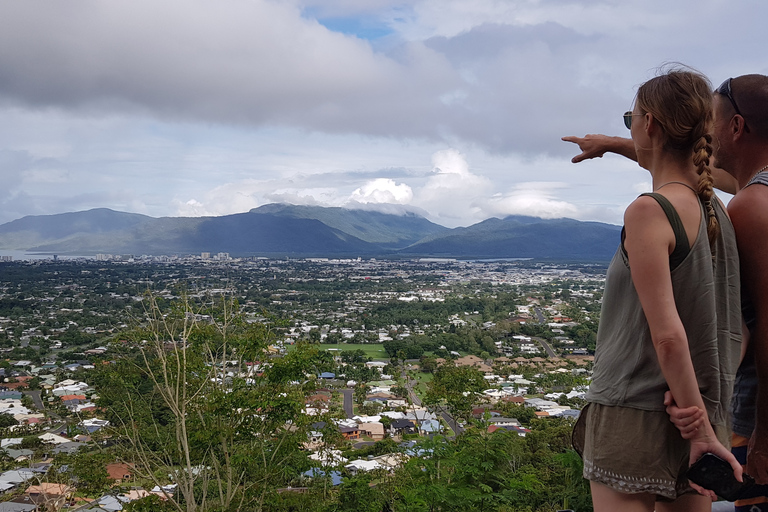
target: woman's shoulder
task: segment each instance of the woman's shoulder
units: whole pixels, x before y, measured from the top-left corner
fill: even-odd
[[[656,221],[667,222],[667,217],[659,201],[650,195],[641,195],[632,202],[627,208],[624,215],[624,223],[625,227],[629,228],[637,225],[641,225]]]

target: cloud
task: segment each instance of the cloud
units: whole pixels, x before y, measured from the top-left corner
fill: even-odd
[[[269,123],[344,132],[392,133],[396,125],[407,130],[400,116],[410,109],[425,112],[441,106],[430,98],[447,90],[457,80],[444,58],[416,42],[402,46],[397,59],[375,53],[367,42],[329,30],[316,21],[303,17],[300,10],[288,2],[223,0],[215,4],[202,0],[168,0],[160,3],[147,0],[116,0],[105,4],[88,0],[74,0],[65,7],[33,0],[24,3],[0,4],[0,99],[33,107],[54,107],[97,114],[105,112],[143,112],[159,118],[235,124],[263,125]],[[424,123],[408,123],[421,132]]]
[[[358,203],[379,203],[406,204],[410,203],[413,197],[413,193],[411,187],[403,183],[397,184],[394,180],[386,178],[378,178],[367,183],[353,192],[350,197],[350,200]]]
[[[485,207],[485,211],[492,216],[502,217],[515,214],[547,218],[578,217],[580,209],[574,204],[557,199],[554,191],[568,189],[568,184],[564,183],[538,182],[519,183],[512,191],[504,195],[500,194],[491,198]]]
[[[652,190],[652,183],[649,181],[642,181],[644,182],[639,182],[632,185],[632,190],[639,194],[653,191]]]
[[[464,224],[470,219],[476,219],[480,209],[472,204],[478,199],[485,196],[491,188],[492,184],[488,178],[471,173],[465,156],[455,149],[446,149],[434,153],[432,157],[432,173],[423,186],[414,192],[413,204],[420,208],[431,213],[430,219],[438,223],[451,227]]]
[[[34,158],[29,152],[25,151],[0,150],[0,172],[3,184],[0,188],[0,201],[14,194],[23,181],[23,175],[33,166]]]
[[[667,60],[685,61],[710,75],[714,82],[743,73],[768,73],[768,67],[759,52],[744,52],[743,48],[760,47],[766,7],[756,2],[670,2],[483,0],[195,0],[70,0],[66,2],[0,2],[0,223],[28,214],[80,210],[100,206],[154,215],[219,215],[242,212],[272,201],[367,208],[419,209],[441,224],[456,226],[514,213],[620,221],[622,209],[635,197],[647,174],[614,156],[571,166],[574,146],[560,142],[561,135],[592,133],[627,134],[619,115],[629,107],[637,85],[654,75],[656,67]],[[696,27],[700,34],[737,33],[707,51],[680,26]]]
[[[504,154],[565,154],[566,150],[557,142],[563,133],[621,129],[616,113],[627,109],[636,85],[649,77],[655,67],[671,57],[694,64],[713,60],[702,54],[699,42],[674,29],[683,21],[691,26],[728,28],[735,21],[723,18],[719,9],[692,9],[689,2],[672,5],[656,0],[637,5],[611,0],[596,2],[494,0],[336,1],[202,0],[110,0],[69,0],[66,6],[38,0],[0,3],[0,101],[33,109],[54,108],[96,116],[115,112],[151,116],[157,119],[254,127],[287,126],[313,131],[472,145]],[[319,21],[324,16],[359,24],[367,20],[392,32],[389,43],[382,49],[359,37],[330,30]],[[746,7],[731,6],[733,17],[743,14]],[[755,15],[746,17],[746,24],[755,23]],[[628,66],[626,54],[635,56]]]

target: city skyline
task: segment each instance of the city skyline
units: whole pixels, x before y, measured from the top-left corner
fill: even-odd
[[[727,77],[768,71],[757,50],[767,7],[756,1],[660,2],[470,1],[226,0],[213,4],[196,0],[94,2],[79,0],[62,4],[40,0],[0,5],[0,172],[0,224],[28,215],[44,215],[102,207],[154,216],[228,215],[274,202],[416,212],[446,227],[467,226],[488,218],[517,214],[619,223],[624,207],[639,193],[649,189],[650,176],[635,164],[613,156],[575,166],[569,162],[578,148],[559,140],[564,135],[602,132],[628,136],[620,114],[630,108],[636,88],[666,62],[683,62],[709,75],[715,87]]]

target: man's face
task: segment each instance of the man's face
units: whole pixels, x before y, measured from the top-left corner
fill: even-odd
[[[713,102],[713,154],[713,165],[729,172],[732,165],[732,158],[733,153],[731,147],[728,127],[732,116],[729,102],[727,98],[721,94],[715,92]]]

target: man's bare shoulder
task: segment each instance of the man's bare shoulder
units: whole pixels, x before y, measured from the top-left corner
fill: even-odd
[[[731,200],[728,205],[728,211],[731,216],[753,218],[756,220],[760,218],[768,218],[768,212],[765,207],[768,206],[768,186],[757,184],[743,188]]]
[[[731,200],[728,206],[728,210],[735,231],[742,262],[749,257],[760,255],[761,260],[768,250],[768,201],[768,186],[760,185],[752,185],[741,190]]]

